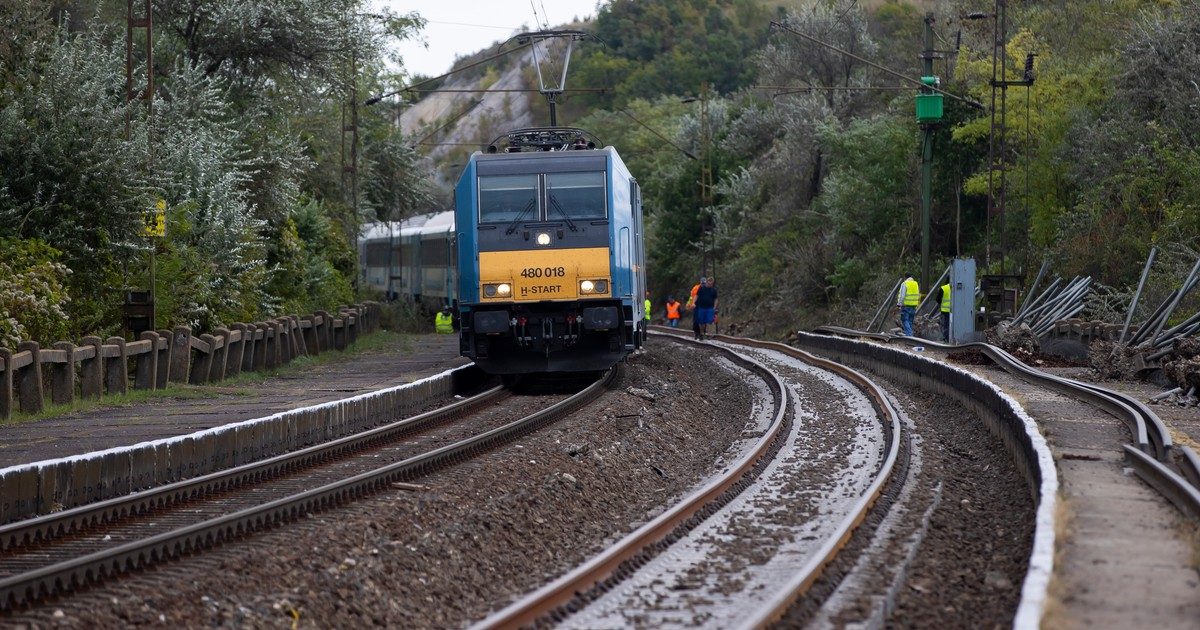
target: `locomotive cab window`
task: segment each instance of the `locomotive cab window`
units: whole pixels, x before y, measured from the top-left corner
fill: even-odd
[[[538,175],[492,175],[479,177],[479,219],[481,223],[509,222],[524,218],[537,219],[540,213],[537,206],[538,192]]]
[[[606,199],[605,176],[604,172],[566,172],[546,174],[547,220],[565,218],[569,220],[592,219],[606,219]]]

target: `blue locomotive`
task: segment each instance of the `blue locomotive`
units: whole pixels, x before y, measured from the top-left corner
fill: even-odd
[[[646,333],[643,300],[646,285],[641,190],[613,147],[598,148],[584,130],[552,127],[517,130],[506,135],[508,145],[500,149],[496,143],[470,157],[455,188],[455,240],[457,247],[457,307],[461,329],[461,353],[489,373],[500,374],[605,370],[642,344]]]

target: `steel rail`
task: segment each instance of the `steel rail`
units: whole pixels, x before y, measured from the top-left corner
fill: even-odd
[[[576,596],[614,577],[625,563],[636,559],[648,549],[662,544],[681,525],[726,494],[741,480],[748,479],[782,434],[790,398],[789,390],[778,376],[757,362],[725,348],[719,348],[735,360],[764,375],[780,394],[772,424],[751,450],[722,475],[580,566],[475,625],[473,628],[516,628],[531,624],[571,603]],[[864,389],[882,414],[890,417],[893,437],[890,451],[876,481],[860,499],[832,536],[794,579],[783,587],[767,608],[760,611],[756,625],[764,625],[782,616],[815,581],[849,539],[854,529],[864,520],[881,493],[898,457],[900,432],[898,415],[878,388],[872,386]],[[861,387],[870,381],[849,368],[788,346],[720,335],[712,339],[734,344],[780,351],[818,367],[835,372]],[[652,332],[686,343],[700,344],[684,337],[684,332],[653,325]]]
[[[227,491],[249,483],[255,483],[346,455],[423,430],[497,400],[508,393],[501,387],[495,387],[477,395],[434,410],[359,433],[255,462],[111,499],[0,526],[0,551],[9,551],[29,544],[44,543],[60,536],[79,532],[97,525],[110,524],[119,520],[169,506],[177,505],[212,493]]]
[[[384,490],[393,482],[412,479],[442,468],[453,462],[467,459],[538,429],[595,399],[611,384],[620,370],[619,365],[584,390],[531,415],[478,435],[383,467],[257,506],[91,554],[24,573],[0,579],[0,610],[7,610],[102,580],[106,578],[217,545],[223,542]]]
[[[1188,445],[1174,444],[1169,430],[1158,415],[1139,399],[1104,387],[1046,373],[1029,366],[1006,351],[991,344],[976,342],[954,345],[911,337],[867,333],[837,326],[821,326],[813,332],[853,337],[868,337],[886,342],[897,341],[928,346],[946,350],[979,350],[1008,372],[1026,380],[1054,389],[1074,398],[1081,399],[1110,413],[1128,426],[1134,438],[1134,444],[1124,446],[1125,460],[1139,476],[1182,511],[1196,519],[1200,519],[1200,458]],[[1168,463],[1173,459],[1182,474],[1172,471]],[[1135,451],[1144,456],[1135,457],[1130,454]]]
[[[752,616],[745,619],[740,627],[744,629],[766,627],[782,618],[797,601],[806,594],[849,541],[858,527],[864,521],[883,492],[884,487],[891,479],[901,448],[901,430],[899,414],[881,387],[861,373],[849,367],[783,344],[714,334],[713,339],[762,349],[773,350],[835,373],[854,384],[870,398],[882,420],[890,425],[891,437],[886,457],[874,481],[838,524],[834,535],[827,538],[820,547],[774,596]]]

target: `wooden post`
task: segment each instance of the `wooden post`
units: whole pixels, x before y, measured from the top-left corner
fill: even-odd
[[[6,420],[11,418],[13,407],[13,384],[12,351],[7,348],[0,348],[0,360],[4,360],[4,369],[2,374],[0,374],[0,418]]]
[[[151,344],[149,351],[135,356],[135,378],[134,385],[135,389],[145,389],[152,390],[156,389],[158,352],[157,347],[159,337],[157,333],[152,331],[144,331],[139,336],[139,340],[147,341]]]
[[[190,342],[192,333],[189,327],[179,326],[174,328],[171,340],[170,372],[169,381],[176,383],[189,383],[191,352]]]
[[[157,356],[156,389],[163,389],[168,386],[170,379],[172,332],[166,329],[157,331],[160,338],[156,345],[156,350]]]
[[[63,351],[68,359],[65,363],[56,363],[51,366],[51,384],[52,402],[56,404],[72,404],[75,398],[76,384],[75,360],[74,356],[75,346],[72,342],[60,341],[53,345],[54,349]]]
[[[102,341],[98,336],[88,336],[81,339],[81,346],[90,346],[94,353],[93,358],[81,360],[81,397],[85,399],[99,399],[103,393],[105,363],[103,358]]]
[[[218,382],[225,379],[226,367],[228,356],[230,331],[225,327],[215,329],[215,343],[221,346],[219,349],[214,347],[212,353],[213,357],[209,375],[209,382]]]
[[[231,378],[237,376],[241,373],[243,365],[244,355],[246,348],[247,325],[243,323],[232,323],[233,333],[237,334],[239,338],[230,349],[227,359],[226,370],[226,376]]]
[[[33,341],[21,341],[17,347],[17,352],[29,351],[31,355],[31,363],[16,373],[17,379],[18,394],[21,411],[29,413],[38,413],[43,410],[44,396],[42,385],[42,373],[40,351],[40,345]]]
[[[279,341],[278,345],[280,362],[279,365],[283,365],[289,363],[293,357],[290,336],[290,322],[285,318],[278,318],[273,321]]]
[[[256,337],[253,364],[254,371],[264,371],[267,367],[267,358],[269,351],[268,341],[270,336],[271,328],[265,323],[261,322],[256,325]]]
[[[332,319],[327,311],[317,311],[316,314],[321,317],[322,321],[317,334],[319,346],[321,351],[327,351],[334,348],[333,344],[332,325]]]
[[[110,357],[104,360],[105,365],[104,369],[107,394],[125,394],[128,390],[128,358],[125,339],[119,337],[111,337],[106,340],[105,345],[116,345],[116,356]]]
[[[304,316],[301,321],[309,324],[307,328],[301,327],[303,341],[304,341],[306,355],[313,356],[319,355],[320,351],[317,343],[315,316]]]
[[[198,339],[209,347],[207,352],[198,349],[194,351],[195,357],[193,363],[189,382],[194,385],[199,385],[206,384],[208,381],[214,354],[215,338],[209,334],[202,334]]]
[[[307,346],[300,323],[299,316],[292,315],[288,317],[293,334],[292,340],[293,344],[293,355],[296,357],[308,355]]]

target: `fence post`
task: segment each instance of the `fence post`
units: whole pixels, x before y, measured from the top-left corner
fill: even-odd
[[[163,389],[168,386],[170,379],[171,355],[171,343],[172,335],[171,331],[166,329],[156,331],[160,339],[155,346],[157,356],[156,361],[156,389]]]
[[[352,345],[357,341],[359,334],[359,328],[361,324],[359,311],[356,307],[347,310],[346,319],[348,324],[347,345]]]
[[[212,335],[206,333],[199,336],[199,340],[203,343],[208,345],[209,350],[206,352],[196,349],[189,382],[194,385],[200,385],[208,383],[214,353],[215,339]]]
[[[40,345],[33,341],[21,341],[17,347],[17,352],[29,351],[31,355],[31,363],[17,373],[18,383],[18,394],[21,411],[29,413],[39,413],[43,410],[44,402],[42,383],[42,372],[40,350]]]
[[[295,357],[308,356],[307,346],[300,323],[299,317],[295,315],[288,316],[293,335],[292,339],[293,349],[293,353]]]
[[[51,388],[52,402],[56,404],[71,404],[75,398],[76,383],[75,362],[75,345],[67,341],[60,341],[53,345],[54,349],[64,351],[68,360],[64,363],[51,364]]]
[[[105,369],[106,391],[110,394],[123,394],[128,392],[128,357],[125,339],[118,337],[111,337],[106,340],[105,345],[117,345],[117,356],[105,359]]]
[[[81,339],[81,345],[93,347],[93,358],[81,360],[81,397],[85,399],[99,399],[103,393],[104,377],[104,362],[101,339],[97,336],[88,336]]]
[[[215,330],[215,342],[222,346],[218,349],[214,347],[212,351],[213,356],[209,374],[209,382],[218,382],[225,379],[226,367],[228,355],[230,330],[222,327]]]
[[[135,378],[134,385],[135,389],[145,389],[152,390],[156,389],[158,351],[157,346],[159,337],[157,333],[152,331],[144,331],[139,336],[139,340],[149,341],[150,345],[149,351],[135,356]]]
[[[334,348],[333,342],[333,324],[332,319],[327,311],[322,310],[315,313],[322,318],[322,323],[317,335],[319,344],[321,351],[328,351]]]
[[[270,327],[262,322],[255,325],[256,329],[256,333],[255,348],[253,362],[253,370],[260,371],[267,369],[268,343],[269,335],[271,331]]]
[[[191,350],[190,342],[192,333],[190,327],[176,326],[171,337],[170,368],[169,380],[172,382],[185,384],[190,382],[189,374],[190,370]]]
[[[233,347],[227,357],[226,372],[226,377],[236,377],[241,373],[243,365],[244,355],[246,348],[247,325],[243,323],[234,323],[232,326],[234,333],[238,334],[239,339]]]
[[[7,348],[0,348],[0,360],[4,360],[4,368],[3,373],[0,377],[0,418],[6,420],[11,418],[13,397],[13,384],[12,351]]]
[[[290,362],[293,357],[291,340],[290,321],[283,317],[272,320],[274,325],[279,339],[278,345],[280,361],[279,365],[284,365]]]
[[[305,346],[305,351],[308,356],[317,356],[320,352],[317,342],[315,316],[309,316],[301,317],[301,333]],[[308,323],[308,327],[303,327],[304,322]]]

